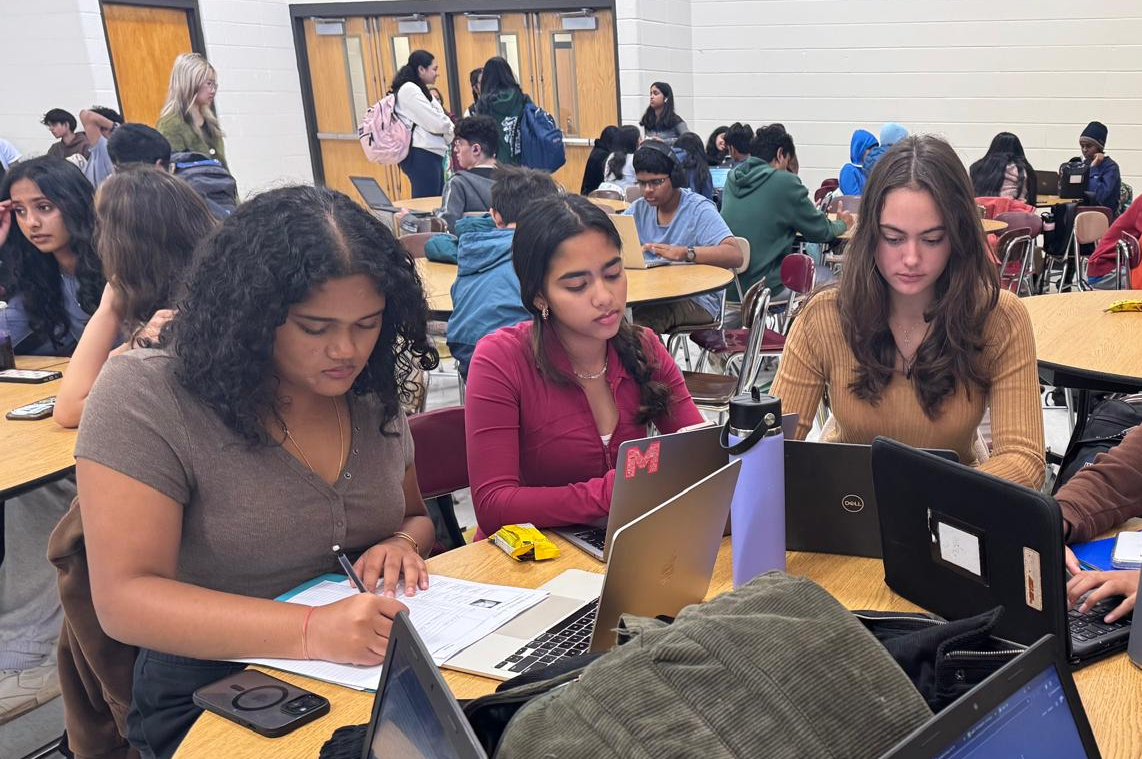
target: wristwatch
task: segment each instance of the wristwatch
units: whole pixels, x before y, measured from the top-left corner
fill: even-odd
[[[686,252],[685,257],[685,261],[691,263],[695,262],[696,258],[696,252],[694,246],[688,246]]]

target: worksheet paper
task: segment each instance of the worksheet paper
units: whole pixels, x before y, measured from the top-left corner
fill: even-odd
[[[483,638],[548,596],[546,591],[486,584],[432,575],[429,588],[409,597],[398,595],[397,599],[408,607],[410,620],[438,667],[463,649]],[[360,690],[375,690],[380,680],[382,665],[368,667],[309,660],[257,658],[236,660],[246,663],[269,667]],[[278,600],[313,606],[326,605],[357,594],[359,590],[342,577],[327,575]]]

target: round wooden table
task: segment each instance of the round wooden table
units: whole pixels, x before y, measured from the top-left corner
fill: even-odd
[[[625,269],[628,282],[627,307],[670,301],[721,290],[733,282],[733,275],[730,270],[719,267],[697,264],[693,265],[662,266],[649,269]],[[451,288],[456,278],[457,266],[418,258],[416,264],[425,286],[430,310],[434,318],[446,318],[452,311]]]
[[[1079,203],[1083,199],[1069,198],[1062,198],[1056,195],[1039,195],[1036,199],[1036,208],[1047,208],[1062,203]]]
[[[593,197],[588,199],[595,204],[603,207],[615,213],[620,213],[626,210],[631,204],[623,200],[619,200],[607,198],[601,198]]]
[[[420,212],[431,212],[440,208],[442,204],[442,196],[428,196],[419,198],[398,200],[393,201],[394,206]]]
[[[985,234],[999,232],[1007,229],[1008,224],[1001,221],[989,219],[980,219],[981,225]],[[836,237],[841,240],[850,240],[855,231],[856,227],[854,226]],[[829,214],[830,220],[836,220],[836,214]]]

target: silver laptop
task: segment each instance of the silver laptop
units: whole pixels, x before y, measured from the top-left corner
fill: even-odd
[[[735,460],[615,532],[606,575],[569,569],[541,587],[552,595],[495,632],[462,651],[443,665],[448,668],[504,680],[530,670],[550,665],[563,657],[608,650],[615,644],[618,620],[624,612],[643,616],[676,615],[684,606],[703,601],[710,583],[741,464]]]
[[[614,533],[629,522],[725,465],[729,456],[719,443],[720,426],[707,426],[700,428],[624,442],[619,448],[609,515],[605,526],[579,525],[556,528],[554,532],[600,561],[607,561],[607,548]]]
[[[375,178],[371,177],[349,176],[350,180],[368,207],[373,210],[377,211],[394,212],[398,211]]]
[[[626,214],[609,215],[620,236],[622,244],[623,267],[629,269],[645,269],[685,262],[675,262],[650,254],[644,253],[634,217]]]
[[[711,167],[709,170],[713,187],[715,190],[719,190],[723,189],[731,169],[727,167]]]

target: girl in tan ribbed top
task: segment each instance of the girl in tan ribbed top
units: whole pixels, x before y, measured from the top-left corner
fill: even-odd
[[[822,437],[827,442],[869,443],[879,434],[916,446],[953,449],[962,460],[992,474],[1031,487],[1040,486],[1044,472],[1043,429],[1033,336],[1027,311],[1013,294],[999,288],[996,271],[990,262],[968,175],[949,144],[933,136],[912,136],[901,141],[877,163],[863,197],[862,218],[847,249],[840,284],[817,293],[805,304],[792,329],[772,389],[786,412],[800,414],[796,439],[806,438],[818,406],[827,390],[833,420]],[[990,407],[993,447],[990,458],[976,441],[978,425]]]

